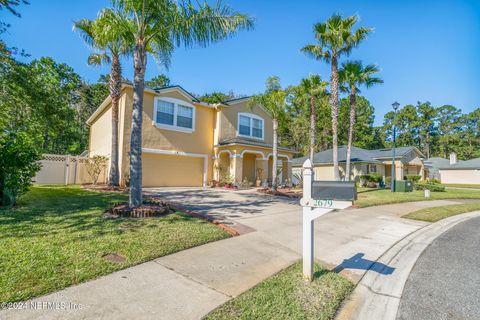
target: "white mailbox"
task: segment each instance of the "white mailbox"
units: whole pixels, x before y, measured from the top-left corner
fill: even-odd
[[[314,267],[314,220],[328,213],[337,209],[344,209],[351,206],[356,196],[355,183],[346,183],[336,186],[327,186],[330,188],[338,188],[338,194],[348,194],[348,197],[343,197],[339,200],[330,195],[328,198],[312,198],[312,185],[314,184],[312,180],[312,164],[308,158],[303,165],[303,196],[300,202],[303,208],[303,274],[305,278],[312,280]],[[331,183],[317,183],[316,188],[322,188],[323,185],[333,184]],[[320,195],[325,194],[316,190],[315,194]],[[329,189],[329,194],[333,191]]]

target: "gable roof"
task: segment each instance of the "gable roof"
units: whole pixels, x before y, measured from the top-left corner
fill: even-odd
[[[383,163],[378,159],[391,159],[393,156],[393,149],[389,148],[372,150],[368,150],[352,146],[351,153],[351,162],[359,162],[376,163],[378,164]],[[333,148],[314,154],[314,164],[328,164],[333,163]],[[423,157],[422,153],[415,147],[399,147],[395,149],[395,158],[401,158],[413,150],[414,150]],[[346,161],[347,146],[340,146],[338,149],[338,161],[341,163]],[[306,156],[299,158],[292,159],[293,166],[301,166],[305,160],[310,157]]]
[[[248,100],[252,98],[252,96],[244,96],[246,97],[241,97],[227,100],[223,102],[224,104],[229,105],[242,102]]]
[[[200,100],[196,98],[193,94],[190,93],[181,86],[179,85],[170,85],[172,86],[158,87],[152,88],[155,92],[160,93],[172,91],[179,91],[185,98],[189,99],[193,102],[201,102]]]
[[[158,95],[164,93],[171,91],[175,91],[179,92],[182,96],[186,98],[186,100],[207,107],[212,108],[216,108],[218,104],[210,104],[199,100],[194,96],[179,85],[174,85],[170,86],[151,88],[145,85],[144,92],[150,93]],[[102,103],[92,114],[87,120],[86,123],[90,126],[94,121],[108,106],[111,102],[111,98],[109,94]],[[126,88],[133,88],[132,84],[123,81],[122,86],[122,90]],[[219,105],[224,105],[223,103]]]
[[[449,165],[442,165],[438,168],[441,170],[459,170],[466,169],[473,170],[480,169],[480,158],[476,158],[472,159],[463,161],[460,161],[455,164],[450,165],[450,163],[447,164]]]
[[[450,166],[450,160],[448,159],[443,158],[439,157],[432,157],[423,161],[426,168],[437,169],[440,167]]]
[[[241,137],[236,137],[234,138],[224,139],[220,141],[219,142],[217,146],[233,145],[236,144],[252,146],[267,148],[273,148],[273,145],[271,144],[266,143],[262,141],[247,138]],[[278,147],[277,146],[278,150],[284,151],[287,151],[295,153],[296,151],[294,150],[282,147]]]

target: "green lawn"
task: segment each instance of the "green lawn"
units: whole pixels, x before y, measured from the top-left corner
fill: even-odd
[[[103,219],[102,214],[111,203],[127,201],[127,194],[93,192],[84,190],[79,187],[35,186],[31,191],[20,199],[17,208],[0,211],[0,302],[7,302],[24,300],[98,277],[145,261],[209,242],[229,237],[227,233],[218,227],[203,220],[181,213],[177,213],[158,218],[136,219]],[[112,262],[105,260],[102,256],[113,253],[126,257],[124,262]]]
[[[463,188],[480,189],[480,184],[446,184],[447,187],[452,187]]]
[[[322,269],[316,264],[314,282],[307,282],[303,279],[301,262],[298,262],[261,283],[239,296],[233,299],[211,312],[205,319],[218,319],[318,319],[322,320],[333,319],[337,310],[346,296],[352,291],[353,285],[350,281],[335,273]]]
[[[449,199],[480,199],[480,190],[447,189],[445,192],[431,192],[431,198],[424,198],[424,191],[416,191],[403,193],[397,192],[393,193],[388,189],[380,189],[358,188],[358,200],[353,203],[357,207],[366,207],[387,204],[415,201]]]
[[[480,203],[466,203],[468,204],[451,205],[436,207],[426,208],[416,211],[415,211],[401,217],[405,218],[423,221],[430,222],[435,222],[448,217],[464,213],[473,211],[480,210]]]

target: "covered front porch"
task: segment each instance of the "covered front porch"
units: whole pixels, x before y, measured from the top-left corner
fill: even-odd
[[[237,145],[215,147],[213,179],[222,183],[234,183],[245,187],[258,186],[270,186],[272,183],[273,170],[274,166],[272,149],[249,146]],[[278,152],[278,158],[277,165],[275,166],[277,174],[277,183],[290,186],[292,181],[292,160],[293,153],[283,150]]]
[[[403,180],[405,176],[410,175],[417,175],[421,177],[421,180],[425,179],[424,166],[422,161],[418,158],[415,158],[408,161],[395,160],[395,180]],[[385,171],[384,178],[391,177],[392,167],[392,162],[384,161]]]

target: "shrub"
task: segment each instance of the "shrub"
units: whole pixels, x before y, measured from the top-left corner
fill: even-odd
[[[435,183],[433,183],[429,181],[425,182],[421,182],[414,184],[415,191],[416,190],[421,190],[421,191],[425,190],[429,190],[432,192],[445,192],[445,186],[441,184]]]
[[[98,181],[99,177],[101,173],[106,167],[108,162],[108,158],[104,156],[97,155],[88,159],[86,166],[87,173],[88,173],[92,180],[93,185],[96,185]]]
[[[411,181],[414,183],[416,183],[420,180],[421,176],[420,175],[410,174],[409,174],[404,177],[404,180]]]
[[[362,186],[366,186],[373,187],[374,184],[379,183],[383,180],[383,178],[380,174],[376,173],[372,173],[370,174],[361,175],[360,178],[360,183]]]
[[[385,179],[385,183],[390,185],[392,182],[392,177],[386,177]]]
[[[372,173],[370,174],[371,178],[371,182],[375,182],[378,183],[382,181],[383,179],[382,175],[381,175],[378,173]]]
[[[32,183],[32,179],[40,169],[38,162],[40,159],[40,154],[35,147],[35,143],[31,137],[26,133],[5,133],[0,133],[0,206],[13,206],[16,202],[17,197],[26,192],[27,192]]]

